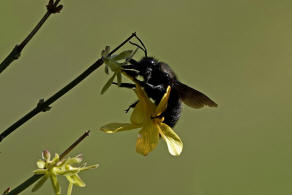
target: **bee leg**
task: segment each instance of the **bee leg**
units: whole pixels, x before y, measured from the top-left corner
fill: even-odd
[[[139,74],[137,71],[131,70],[123,70],[126,74],[133,78],[136,78]]]
[[[125,69],[133,69],[138,71],[139,69],[139,63],[133,59],[130,59],[129,61],[130,65],[123,65],[122,67]]]
[[[135,84],[129,83],[120,83],[120,86],[119,87],[127,88],[132,89],[136,87]],[[114,82],[111,83],[118,86],[118,83]]]
[[[125,111],[125,113],[128,113],[131,108],[135,108],[135,107],[139,101],[138,99],[137,101],[130,105]]]
[[[131,69],[138,70],[138,66],[136,65],[131,64],[129,65],[122,65],[122,68],[125,69]]]
[[[137,60],[131,59],[129,60],[130,64],[138,66],[136,65],[139,65],[139,62],[135,61]]]
[[[143,81],[135,80],[138,82],[139,82],[140,85],[146,89],[153,91],[155,93],[165,93],[165,88],[162,84],[158,85],[153,85]]]

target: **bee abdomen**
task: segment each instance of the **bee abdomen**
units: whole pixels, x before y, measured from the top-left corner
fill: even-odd
[[[175,126],[175,125],[179,119],[181,115],[182,104],[180,98],[179,99],[179,95],[175,90],[171,91],[170,96],[168,102],[167,108],[163,113],[162,115],[164,116],[164,123],[170,126],[171,127]]]

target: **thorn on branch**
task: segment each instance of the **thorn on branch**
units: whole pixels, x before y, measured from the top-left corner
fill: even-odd
[[[5,195],[9,193],[11,189],[9,186],[3,193],[3,195]]]
[[[37,105],[37,107],[38,107],[44,112],[48,111],[52,108],[50,106],[46,105],[45,106],[45,102],[43,98],[41,99],[40,99]]]
[[[60,13],[61,9],[62,11],[63,5],[59,5],[57,4],[61,1],[60,0],[56,0],[54,3],[54,0],[50,0],[47,6],[45,7],[47,7],[47,11],[52,14],[59,13]]]

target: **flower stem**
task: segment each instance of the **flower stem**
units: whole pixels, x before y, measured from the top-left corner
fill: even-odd
[[[13,61],[18,59],[20,56],[22,51],[27,44],[34,36],[45,22],[49,17],[50,15],[54,13],[58,13],[62,8],[63,6],[57,4],[61,1],[59,0],[54,1],[50,0],[47,6],[47,11],[44,16],[43,16],[39,22],[29,34],[19,45],[17,44],[14,48],[9,54],[3,61],[0,65],[0,73],[4,71]]]
[[[38,180],[44,175],[41,174],[35,174],[26,180],[21,184],[12,190],[4,194],[7,195],[14,195],[18,194],[27,188]],[[71,145],[60,155],[60,160],[61,160],[71,151],[82,141],[88,136],[89,136],[89,131],[87,131],[81,136]]]
[[[49,108],[49,106],[65,94],[73,88],[103,64],[103,62],[102,58],[100,58],[93,64],[77,77],[63,88],[62,89],[58,91],[48,99],[44,101],[44,100],[40,101],[37,106],[24,116],[9,127],[0,134],[0,142],[6,137],[14,131],[23,124],[39,113],[47,111]],[[132,35],[130,36],[118,46],[109,53],[109,57],[111,55],[135,36],[136,36],[136,33],[132,33]]]

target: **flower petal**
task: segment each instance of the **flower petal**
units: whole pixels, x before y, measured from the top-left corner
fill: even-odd
[[[169,97],[171,89],[170,85],[169,87],[168,85],[166,92],[161,99],[160,103],[158,105],[155,110],[154,115],[154,116],[158,116],[161,115],[162,111],[163,113],[167,107]]]
[[[48,178],[48,177],[49,176],[46,175],[42,176],[40,180],[35,184],[31,191],[33,192],[37,191],[41,186],[42,188],[42,186],[46,181]]]
[[[52,184],[54,190],[56,195],[61,195],[61,190],[60,185],[57,179],[57,176],[55,175],[50,175],[50,177]]]
[[[48,150],[44,150],[42,153],[42,159],[47,162],[50,161],[51,155],[49,151]]]
[[[136,81],[134,81],[136,84],[136,88],[134,90],[139,100],[140,102],[141,100],[141,103],[145,104],[145,106],[153,112],[156,106],[149,98],[146,93]]]
[[[161,135],[166,142],[168,147],[168,149],[171,155],[175,156],[179,156],[181,153],[183,148],[183,144],[181,140],[177,134],[172,130],[172,128],[167,125],[163,123],[161,123],[159,127],[160,130],[159,131]]]
[[[75,174],[70,177],[74,180],[74,184],[79,186],[80,187],[85,187],[86,185],[82,180],[77,174]]]
[[[80,168],[72,167],[73,166],[68,166],[68,168],[60,170],[57,171],[58,176],[59,175],[70,176],[74,174],[76,174],[80,172]]]
[[[146,155],[153,150],[157,146],[159,138],[159,135],[158,126],[151,122],[148,122],[141,130],[138,135],[138,138],[136,144],[136,152],[140,153],[141,154]]]
[[[43,160],[38,160],[37,163],[37,167],[41,169],[44,169],[46,164]]]
[[[104,50],[103,49],[101,53],[102,57],[107,57],[107,56],[110,51],[110,46],[106,46]]]
[[[100,166],[98,165],[100,164],[95,164],[97,165],[93,165],[82,167],[81,166],[80,171],[86,171],[84,170],[94,169]]]
[[[108,124],[103,126],[99,129],[107,133],[115,133],[119,131],[123,131],[128,130],[135,129],[139,127],[141,126],[139,126],[134,124],[126,123],[110,123]]]
[[[71,176],[73,175],[66,175],[66,178],[69,182],[70,183],[74,184],[75,183],[73,178]]]
[[[72,158],[70,157],[68,157],[68,161],[67,159],[66,164],[70,165],[74,164],[78,164],[82,162],[82,157],[81,156],[77,156]]]
[[[113,75],[106,83],[103,87],[101,91],[101,95],[102,94],[111,86],[114,79],[116,75],[116,73],[113,74]]]
[[[57,163],[60,159],[59,155],[56,153],[55,154],[55,155],[51,162],[53,164]]]
[[[142,103],[139,101],[135,107],[133,111],[130,119],[131,123],[135,124],[136,125],[141,125],[145,120],[145,109]]]

